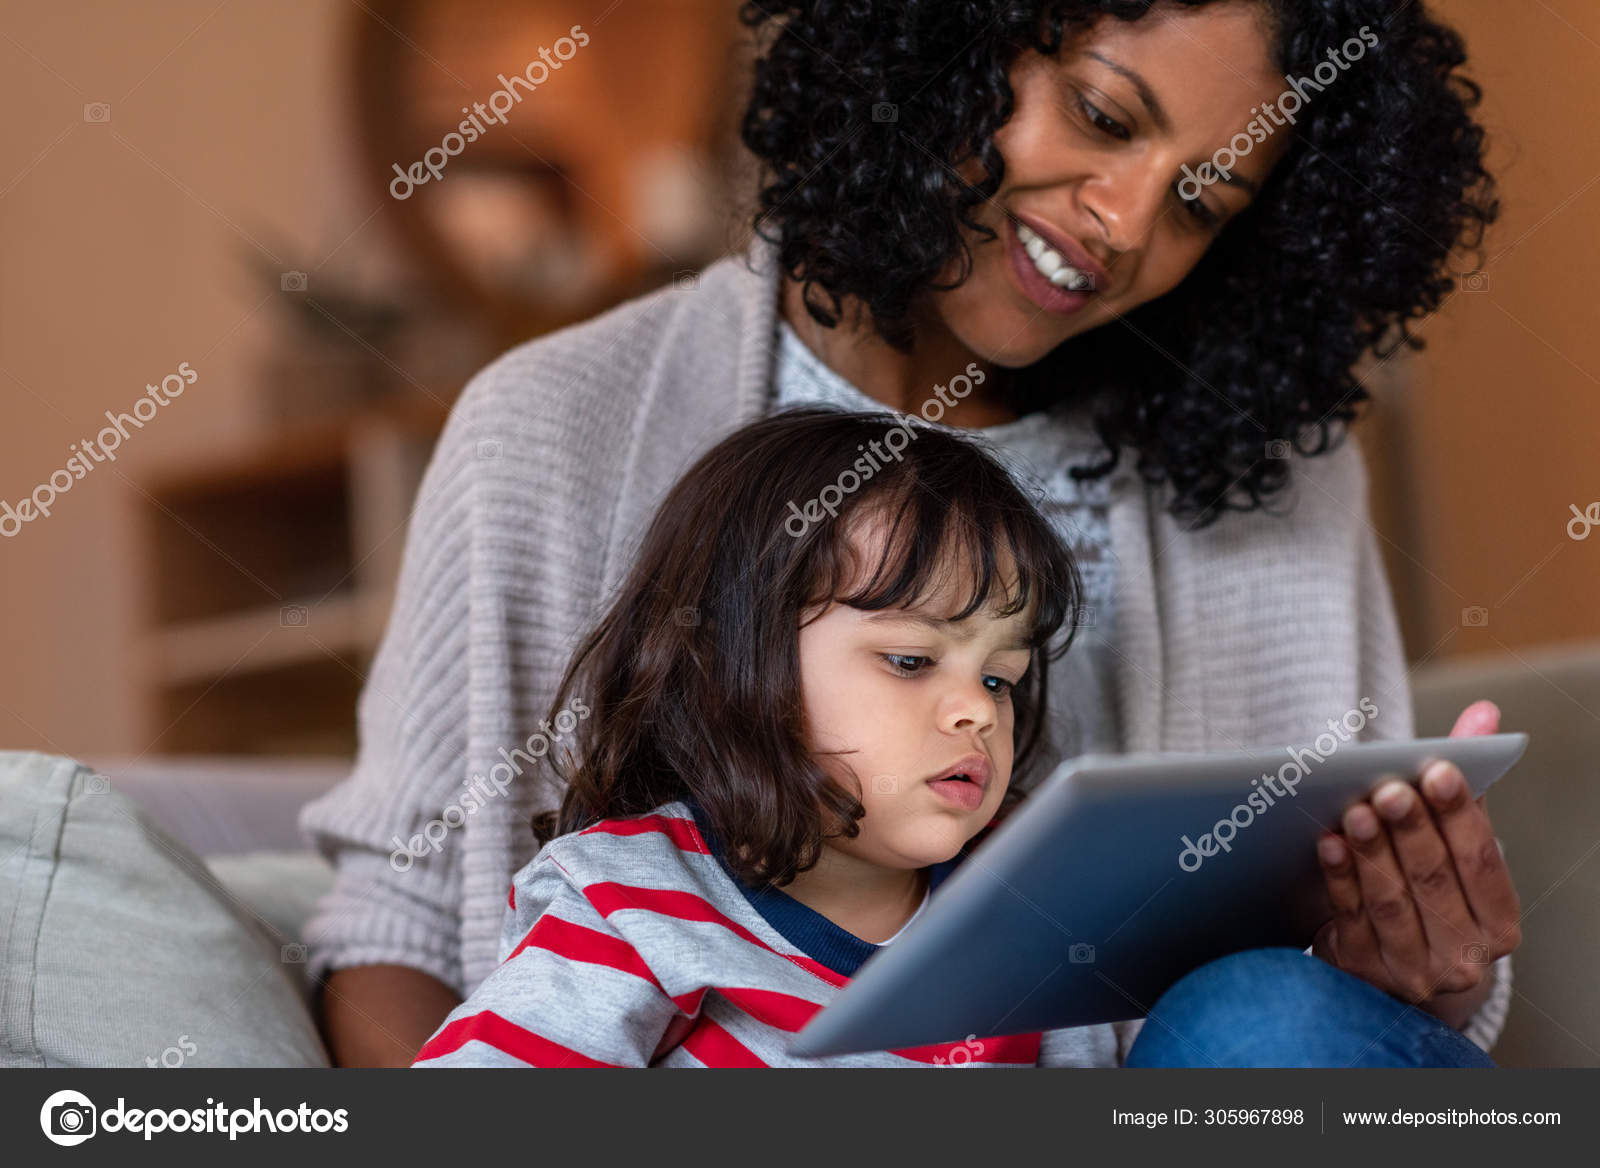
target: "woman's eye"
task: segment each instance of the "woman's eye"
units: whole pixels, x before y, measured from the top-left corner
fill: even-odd
[[[884,659],[902,675],[910,676],[920,671],[922,664],[928,663],[931,659],[924,656],[901,655],[895,654],[883,654]]]
[[[1129,131],[1118,122],[1111,118],[1080,95],[1077,102],[1085,116],[1094,127],[1120,140],[1127,140],[1130,136]]]
[[[1004,678],[990,676],[985,678],[985,682],[998,683],[996,688],[991,688],[990,692],[1001,698],[1009,696],[1015,684]]]
[[[1219,216],[1200,199],[1194,199],[1183,197],[1180,182],[1173,188],[1178,197],[1179,201],[1194,219],[1200,224],[1206,227],[1215,227],[1219,221]]]

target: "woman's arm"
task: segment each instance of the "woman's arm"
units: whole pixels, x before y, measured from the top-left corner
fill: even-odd
[[[359,749],[351,776],[300,810],[299,825],[308,842],[335,866],[335,882],[305,926],[309,977],[323,987],[324,1036],[336,1065],[405,1065],[436,1024],[459,1000],[465,981],[461,956],[463,831],[440,838],[420,834],[459,799],[467,770],[467,602],[473,511],[471,436],[460,408],[452,414],[418,489],[389,622],[358,702]]]
[[[336,970],[327,978],[321,999],[322,1028],[335,1067],[408,1067],[420,1048],[462,999],[453,989],[426,973],[401,965],[365,965]]]

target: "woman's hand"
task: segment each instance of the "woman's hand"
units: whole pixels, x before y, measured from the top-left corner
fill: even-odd
[[[1460,1029],[1487,996],[1492,979],[1489,962],[1516,949],[1521,940],[1519,900],[1502,857],[1482,798],[1472,800],[1458,767],[1441,760],[1423,772],[1419,791],[1408,783],[1389,781],[1344,814],[1341,834],[1327,833],[1319,840],[1318,853],[1335,915],[1313,942],[1315,955]],[[1450,736],[1490,735],[1498,729],[1499,712],[1492,702],[1480,700],[1463,711]]]

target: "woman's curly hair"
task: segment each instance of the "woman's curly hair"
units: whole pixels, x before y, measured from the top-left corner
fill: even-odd
[[[1368,395],[1352,373],[1362,356],[1424,347],[1408,324],[1434,311],[1456,284],[1447,264],[1455,248],[1477,249],[1500,208],[1484,164],[1485,132],[1471,117],[1482,90],[1456,71],[1466,58],[1460,34],[1430,18],[1423,5],[1360,0],[1244,0],[1262,7],[1279,70],[1302,78],[1366,24],[1381,41],[1300,112],[1291,145],[1251,206],[1227,224],[1179,286],[1115,321],[1072,338],[1026,370],[1000,371],[999,388],[1018,414],[1046,407],[1070,391],[1094,402],[1093,421],[1109,457],[1071,473],[1089,479],[1110,473],[1130,445],[1145,480],[1172,484],[1171,514],[1201,528],[1228,510],[1254,510],[1287,483],[1289,460],[1265,457],[1271,443],[1285,440],[1303,455],[1331,450]],[[1033,3],[964,0],[763,0],[742,5],[739,18],[764,40],[740,134],[763,167],[755,229],[776,244],[783,271],[803,283],[810,315],[831,328],[846,296],[858,298],[886,343],[909,352],[917,303],[954,257],[963,282],[973,262],[961,228],[993,238],[970,214],[1004,182],[1003,161],[991,137],[1015,111],[1007,71],[1024,50],[1052,54],[1102,16],[1136,21],[1155,8],[1240,0],[1086,0]],[[976,157],[987,176],[976,186],[957,178],[956,169]]]

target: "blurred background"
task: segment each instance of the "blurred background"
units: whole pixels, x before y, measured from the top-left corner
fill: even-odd
[[[156,5],[7,3],[1,23],[0,374],[0,497],[16,505],[143,396],[186,363],[195,381],[106,437],[116,460],[86,460],[46,517],[7,521],[0,544],[0,744],[70,753],[349,753],[354,747],[353,702],[388,609],[411,493],[445,413],[468,376],[501,350],[701,266],[735,244],[752,177],[736,141],[748,54],[732,1],[292,0],[270,4],[167,0]],[[1600,139],[1593,133],[1600,26],[1593,5],[1550,0],[1508,26],[1493,0],[1446,0],[1434,7],[1466,33],[1506,205],[1478,273],[1463,259],[1461,289],[1422,330],[1430,349],[1370,370],[1378,405],[1357,431],[1374,464],[1375,512],[1414,661],[1529,650],[1600,636],[1595,586],[1600,545],[1568,535],[1575,513],[1600,517],[1593,445],[1600,432],[1600,342],[1589,265],[1600,229]],[[541,79],[540,48],[561,74],[496,121],[466,112],[517,74]],[[436,181],[415,165],[471,115],[483,129]],[[574,24],[592,40],[563,65],[556,52]]]
[[[448,409],[469,375],[503,350],[698,268],[731,247],[732,196],[751,187],[733,150],[745,62],[733,0],[630,0],[622,4],[394,0],[6,6],[0,25],[4,159],[0,166],[0,368],[4,382],[0,496],[15,505],[60,471],[50,515],[0,520],[0,597],[6,668],[0,678],[0,744],[66,753],[351,753],[354,700],[386,616],[413,489]],[[114,423],[166,377],[178,395]]]
[[[266,779],[315,761],[323,784],[341,775],[355,747],[354,702],[386,619],[413,491],[447,411],[469,375],[505,348],[694,271],[740,243],[754,176],[735,134],[750,55],[731,0],[163,0],[147,3],[0,4],[0,501],[0,722],[0,746],[88,758],[108,771],[200,774],[253,757]],[[1446,308],[1420,327],[1430,347],[1364,369],[1376,401],[1356,432],[1372,466],[1373,504],[1417,687],[1419,731],[1443,734],[1467,699],[1495,696],[1511,729],[1533,729],[1548,780],[1499,823],[1554,866],[1529,878],[1595,920],[1594,751],[1600,748],[1600,503],[1600,329],[1591,277],[1600,229],[1600,9],[1588,0],[1533,0],[1508,21],[1503,0],[1438,0],[1429,6],[1466,35],[1505,210],[1480,259],[1465,257]],[[1600,1062],[1600,1004],[1592,993],[1543,1029],[1544,1061]],[[19,516],[15,505],[54,478],[50,515]],[[1545,848],[1547,823],[1585,823],[1583,837]],[[474,111],[509,79],[517,99],[508,110]],[[451,141],[475,117],[475,142]],[[449,157],[440,179],[421,163]]]

